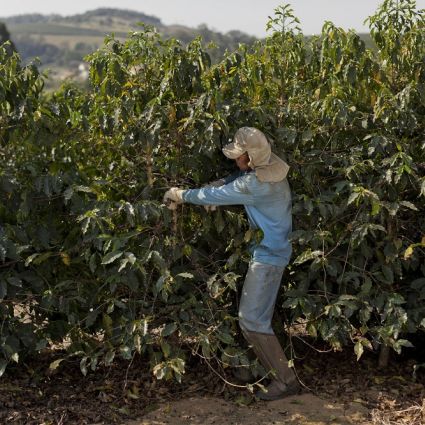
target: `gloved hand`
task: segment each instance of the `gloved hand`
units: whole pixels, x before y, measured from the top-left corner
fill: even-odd
[[[171,210],[176,210],[178,205],[183,203],[183,197],[182,197],[184,190],[180,189],[176,187],[172,187],[164,194],[163,201],[167,208]]]

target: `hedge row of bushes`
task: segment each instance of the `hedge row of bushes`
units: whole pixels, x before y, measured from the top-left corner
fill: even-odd
[[[220,149],[241,125],[260,127],[274,142],[274,149],[292,166],[289,178],[293,190],[294,258],[286,272],[278,307],[288,323],[303,323],[308,333],[337,349],[352,344],[359,359],[365,348],[374,349],[383,344],[399,351],[409,344],[409,335],[425,328],[425,201],[425,63],[424,16],[412,0],[400,1],[386,0],[369,22],[376,49],[368,50],[358,35],[326,23],[319,37],[304,38],[288,5],[277,8],[269,23],[270,37],[252,47],[241,46],[213,67],[198,38],[184,48],[177,40],[164,40],[149,26],[120,43],[112,38],[89,57],[91,89],[86,93],[68,85],[53,93],[43,91],[43,78],[33,66],[22,67],[18,55],[7,56],[4,46],[0,51],[0,317],[0,373],[23,356],[57,345],[65,347],[69,356],[78,356],[83,374],[120,356],[130,360],[137,352],[146,355],[157,378],[181,378],[188,356],[196,353],[214,368],[250,364],[238,342],[237,299],[247,262],[246,245],[252,238],[241,207],[222,208],[211,214],[196,206],[183,205],[174,215],[160,203],[165,189],[171,186],[196,187],[232,171],[233,165],[222,156]]]

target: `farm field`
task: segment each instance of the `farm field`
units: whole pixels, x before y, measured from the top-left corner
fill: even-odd
[[[8,46],[0,48],[0,386],[1,420],[7,423],[119,423],[149,421],[153,424],[184,422],[189,417],[238,423],[263,416],[278,423],[370,423],[374,425],[418,425],[424,422],[425,258],[425,47],[423,40],[425,16],[412,0],[386,0],[367,21],[375,48],[369,48],[359,35],[326,22],[320,35],[305,38],[289,5],[278,6],[268,23],[269,37],[242,45],[214,59],[199,37],[186,42],[164,36],[149,25],[121,39],[107,36],[103,45],[86,57],[88,82],[83,86],[70,81],[48,90],[46,78],[36,64],[28,64]],[[198,188],[234,172],[236,165],[222,154],[222,149],[242,126],[258,127],[266,134],[274,151],[291,166],[287,177],[292,191],[292,257],[284,273],[275,309],[273,327],[305,389],[304,393],[273,404],[255,403],[251,394],[262,386],[266,373],[248,348],[239,326],[238,307],[252,246],[263,242],[263,230],[250,227],[243,205],[219,206],[214,212],[185,202],[172,211],[164,204],[164,193],[171,187]],[[235,385],[235,374],[252,375],[251,383]]]
[[[78,36],[90,36],[101,37],[105,35],[104,31],[83,26],[74,26],[67,24],[38,23],[37,23],[32,24],[26,24],[10,25],[10,30],[12,34],[43,35]],[[122,34],[116,34],[126,36],[127,32]],[[110,30],[108,27],[108,33]]]

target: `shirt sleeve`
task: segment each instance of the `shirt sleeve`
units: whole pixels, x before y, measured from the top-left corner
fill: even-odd
[[[197,189],[184,190],[182,197],[185,202],[200,205],[254,205],[254,198],[247,186],[245,179],[242,177],[220,187],[208,187]]]
[[[239,170],[229,175],[222,180],[224,180],[224,184],[227,184],[232,182],[239,177],[240,177],[245,174],[243,172]]]

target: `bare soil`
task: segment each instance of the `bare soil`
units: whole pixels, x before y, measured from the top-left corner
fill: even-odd
[[[50,425],[83,424],[159,425],[196,424],[268,425],[293,424],[319,425],[330,424],[418,425],[425,424],[425,374],[420,367],[414,376],[414,366],[419,365],[418,360],[392,358],[388,367],[381,370],[377,368],[377,356],[369,354],[357,362],[353,353],[349,351],[338,353],[317,353],[312,351],[296,362],[297,373],[305,386],[303,394],[272,402],[257,402],[249,391],[227,385],[203,363],[196,359],[191,359],[182,383],[158,381],[152,378],[148,362],[143,357],[135,358],[131,364],[124,361],[82,376],[77,361],[63,360],[55,371],[50,370],[49,365],[59,355],[46,354],[44,358],[18,365],[9,369],[0,380],[0,424]],[[231,374],[226,371],[219,371],[227,374],[226,379],[232,381]]]
[[[335,403],[329,400],[320,398],[312,394],[302,394],[277,401],[256,403],[249,406],[238,406],[231,402],[216,398],[208,397],[194,397],[171,403],[166,403],[157,410],[146,415],[142,420],[129,422],[128,425],[168,425],[181,424],[206,425],[220,424],[243,425],[254,425],[261,424],[266,425],[297,424],[314,425],[337,424],[368,424],[368,410],[359,405],[354,405]]]

